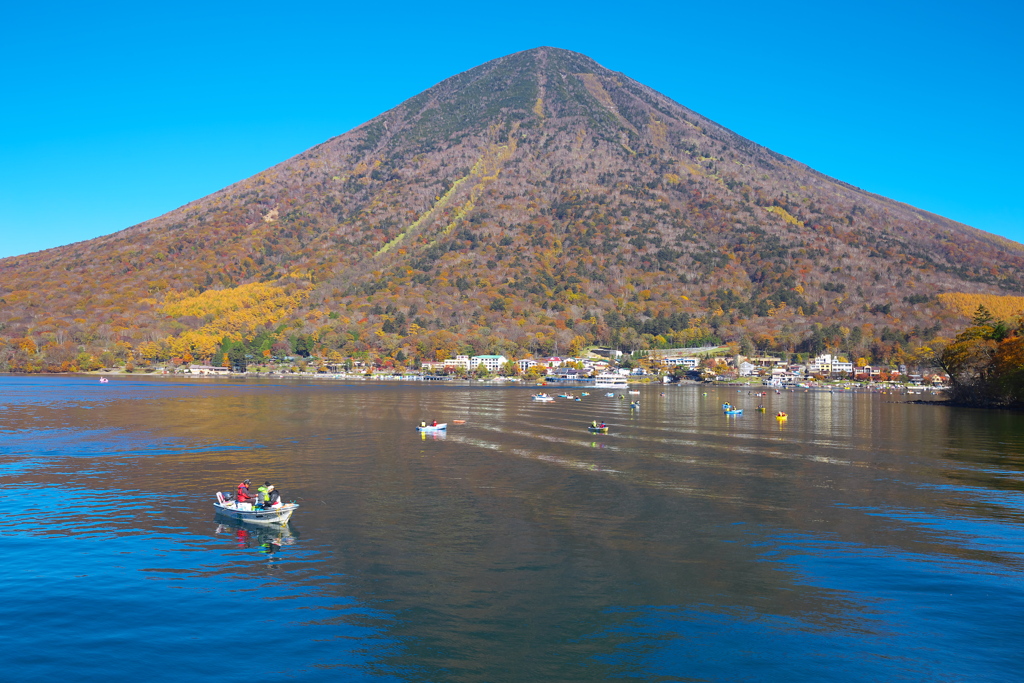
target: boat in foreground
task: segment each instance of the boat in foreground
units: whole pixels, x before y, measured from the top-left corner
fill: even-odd
[[[588,430],[592,433],[608,433],[608,427],[605,423],[597,426],[591,425],[588,426]]]
[[[239,504],[218,491],[214,505],[217,514],[227,518],[257,524],[286,524],[299,505],[295,503],[282,504],[278,507],[259,509],[248,503]]]
[[[417,430],[421,432],[428,432],[445,431],[447,427],[447,423],[441,423],[436,425],[421,425],[417,426]]]

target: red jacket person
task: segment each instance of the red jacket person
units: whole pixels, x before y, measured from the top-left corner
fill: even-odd
[[[250,493],[248,487],[250,483],[250,479],[246,479],[237,486],[236,502],[240,503],[253,503],[254,498]]]

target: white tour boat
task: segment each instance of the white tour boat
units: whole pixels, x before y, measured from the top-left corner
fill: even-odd
[[[595,387],[602,388],[612,388],[625,389],[628,385],[627,379],[625,376],[617,374],[600,374],[595,377]]]

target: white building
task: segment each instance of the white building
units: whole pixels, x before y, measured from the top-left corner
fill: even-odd
[[[834,356],[831,354],[821,354],[808,362],[806,369],[807,375],[818,374],[826,375],[849,374],[853,374],[853,363],[840,360],[838,356]]]
[[[470,360],[470,369],[475,370],[482,364],[489,372],[496,372],[503,368],[508,363],[508,359],[502,355],[481,355],[479,356],[473,356]]]
[[[183,372],[190,374],[213,375],[221,375],[230,373],[230,368],[220,366],[198,365],[189,365]]]
[[[524,373],[530,368],[535,367],[539,364],[535,360],[531,359],[521,359],[516,362],[520,373]]]
[[[833,361],[832,366],[832,374],[853,374],[853,362]]]

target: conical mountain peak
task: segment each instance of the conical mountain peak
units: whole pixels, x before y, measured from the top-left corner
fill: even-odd
[[[972,297],[1022,293],[1024,254],[1018,244],[853,188],[741,137],[626,76],[609,70],[583,55],[547,46],[500,57],[443,81],[366,123],[254,176],[146,223],[97,240],[0,261],[0,289],[8,339],[37,335],[37,350],[47,343],[30,312],[46,309],[81,331],[83,353],[146,340],[153,359],[211,357],[225,340],[285,346],[301,335],[316,353],[433,357],[460,349],[524,355],[591,343],[633,348],[745,339],[789,350],[820,343],[822,328],[855,337],[862,353],[891,354],[897,346],[920,344],[957,323]],[[230,301],[251,312],[264,300],[278,301],[271,314],[236,320]]]

